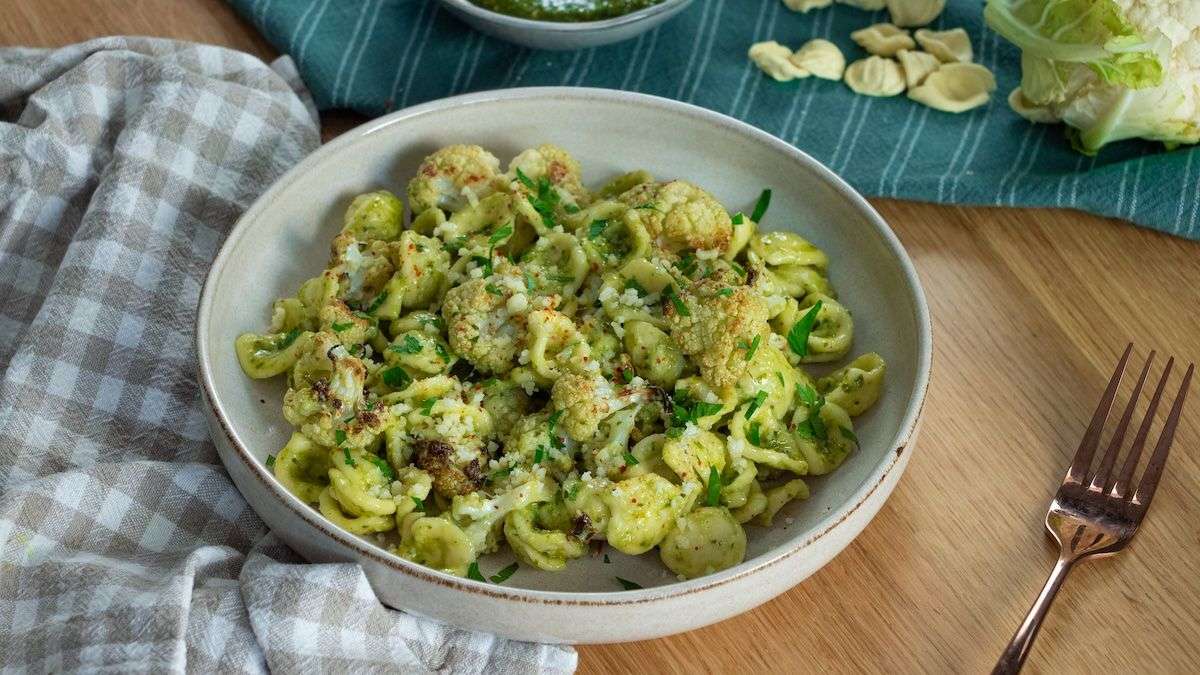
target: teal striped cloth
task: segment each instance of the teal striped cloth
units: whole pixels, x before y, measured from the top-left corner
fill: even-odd
[[[759,73],[745,55],[752,42],[774,39],[793,47],[820,36],[838,44],[851,61],[865,54],[848,37],[853,30],[888,19],[886,12],[868,12],[841,5],[800,14],[787,10],[779,0],[698,0],[677,18],[633,40],[612,46],[565,53],[534,51],[485,37],[461,24],[434,0],[229,0],[279,50],[293,55],[320,108],[351,108],[372,116],[434,99],[472,91],[535,85],[589,86],[639,91],[689,102],[736,117],[788,141],[828,165],[865,194],[943,203],[1070,207],[1124,219],[1171,234],[1200,240],[1200,149],[1189,147],[1165,153],[1160,144],[1134,141],[1111,145],[1093,159],[1071,150],[1060,126],[1030,125],[1009,109],[1005,96],[1019,81],[1019,52],[983,25],[980,0],[951,0],[933,28],[964,27],[972,37],[976,61],[995,71],[1000,88],[988,106],[960,115],[937,112],[903,97],[877,98],[855,95],[841,83],[811,78],[780,84]]]

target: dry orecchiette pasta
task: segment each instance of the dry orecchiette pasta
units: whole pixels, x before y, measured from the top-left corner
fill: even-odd
[[[948,63],[929,75],[922,84],[909,90],[907,95],[913,99],[935,109],[947,112],[960,113],[986,104],[996,87],[996,82],[992,73],[985,67],[972,63]]]
[[[798,12],[807,12],[813,9],[817,9],[830,6],[834,0],[783,0],[784,5],[789,9]]]
[[[746,555],[747,526],[767,526],[789,502],[809,496],[801,476],[828,473],[845,461],[855,446],[852,416],[862,415],[881,395],[885,364],[871,352],[816,380],[804,368],[845,357],[853,342],[853,322],[829,282],[830,259],[816,244],[797,234],[760,228],[770,197],[765,190],[754,209],[731,214],[711,193],[684,180],[660,182],[643,170],[617,176],[594,191],[586,189],[580,165],[563,149],[548,144],[522,152],[502,170],[499,159],[479,146],[454,145],[429,155],[407,186],[407,204],[388,190],[368,191],[349,202],[327,268],[272,305],[268,333],[244,333],[233,342],[237,359],[249,378],[284,377],[283,416],[295,429],[269,465],[282,486],[336,525],[424,566],[480,580],[479,559],[506,546],[524,568],[559,571],[600,542],[631,556],[657,549],[664,566],[685,579],[739,565]],[[841,56],[815,40],[797,55],[820,76],[836,77]],[[786,47],[773,50],[792,69]]]
[[[839,48],[833,42],[818,38],[809,41],[800,47],[790,58],[793,64],[817,77],[836,81],[842,78],[846,63],[844,56]]]
[[[844,81],[854,92],[866,95],[884,97],[897,95],[904,91],[906,85],[903,72],[899,64],[893,59],[877,56],[871,56],[852,63],[847,67],[844,76]]]
[[[895,55],[902,67],[907,88],[911,89],[924,82],[926,77],[941,66],[941,61],[936,57],[926,52],[915,50],[901,50]]]
[[[807,77],[809,73],[795,65],[790,59],[793,51],[776,41],[757,42],[749,48],[749,57],[762,71],[777,81],[784,82],[799,78]]]
[[[926,51],[935,56],[944,63],[950,63],[954,62],[965,63],[971,62],[973,58],[973,52],[969,37],[966,31],[960,27],[948,30],[940,31],[933,31],[926,29],[918,29],[914,34],[917,42]]]
[[[893,24],[903,27],[909,27],[922,26],[930,23],[941,13],[947,0],[887,0],[886,4]]]
[[[908,31],[889,23],[878,23],[851,33],[851,38],[868,52],[878,56],[891,57],[901,50],[914,48],[916,44]]]

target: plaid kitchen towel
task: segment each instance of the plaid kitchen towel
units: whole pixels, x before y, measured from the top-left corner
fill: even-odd
[[[195,307],[206,270],[235,219],[265,187],[319,143],[315,115],[288,59],[273,66],[230,50],[151,39],[107,38],[57,50],[0,49],[0,672],[349,671],[570,672],[577,661],[572,649],[512,642],[451,628],[382,607],[356,564],[307,565],[272,537],[229,481],[207,436],[196,379],[192,337]]]
[[[814,78],[779,84],[758,72],[745,55],[751,43],[773,39],[795,48],[815,36],[831,39],[852,61],[865,55],[848,37],[853,30],[888,19],[887,12],[865,12],[842,4],[801,14],[788,11],[779,0],[697,0],[677,18],[633,40],[607,47],[564,53],[531,51],[475,33],[449,15],[437,0],[228,0],[280,50],[292,55],[321,109],[346,107],[372,115],[468,91],[535,85],[579,85],[639,91],[693,103],[739,118],[786,140],[832,168],[866,195],[963,204],[1072,207],[1124,219],[1176,235],[1200,240],[1200,147],[1164,152],[1160,143],[1128,142],[1109,147],[1092,159],[1070,149],[1060,126],[1032,125],[1011,112],[1005,98],[1020,80],[1019,52],[982,24],[982,0],[950,0],[934,28],[965,27],[972,39],[976,60],[996,73],[999,89],[987,106],[959,115],[934,111],[904,97],[876,98],[852,94],[844,84]]]

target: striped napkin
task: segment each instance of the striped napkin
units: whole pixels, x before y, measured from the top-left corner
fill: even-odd
[[[1121,218],[1172,234],[1200,240],[1199,148],[1184,148],[1165,153],[1160,144],[1132,141],[1108,147],[1097,157],[1085,157],[1071,150],[1060,127],[1028,124],[1009,109],[1005,98],[1019,80],[1019,52],[983,25],[980,0],[951,0],[933,28],[964,27],[972,37],[976,60],[996,73],[999,89],[988,106],[957,115],[933,111],[902,96],[882,99],[853,95],[843,84],[812,78],[779,84],[757,72],[745,56],[750,43],[774,39],[794,48],[815,36],[833,40],[851,60],[865,55],[849,38],[850,31],[888,19],[886,12],[868,12],[841,5],[801,14],[788,11],[779,0],[698,0],[676,19],[634,40],[607,47],[564,53],[533,51],[481,36],[453,18],[434,0],[228,0],[272,42],[295,59],[320,108],[352,108],[371,116],[463,92],[532,85],[574,85],[639,91],[689,102],[739,118],[786,140],[828,165],[866,195],[960,204],[1069,207]]]

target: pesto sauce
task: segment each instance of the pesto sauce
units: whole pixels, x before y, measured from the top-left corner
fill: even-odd
[[[606,19],[620,16],[658,4],[664,0],[470,0],[475,4],[495,12],[527,19],[566,22],[580,22]]]

